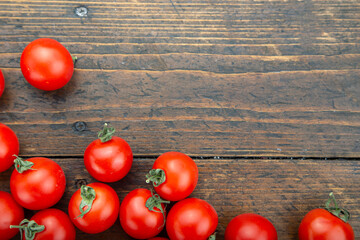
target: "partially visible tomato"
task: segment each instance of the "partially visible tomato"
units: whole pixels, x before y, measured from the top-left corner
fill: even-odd
[[[18,155],[19,153],[19,142],[17,137],[13,130],[11,129],[7,126],[1,123],[0,124],[0,172],[2,172],[10,168],[13,164],[14,159],[15,159],[13,155]]]
[[[215,232],[218,222],[218,216],[214,208],[210,204],[203,200],[196,198],[188,198],[176,203],[170,210],[168,214],[166,228],[168,235],[171,240],[207,240]]]
[[[11,226],[13,227],[19,228],[23,235],[23,239],[28,239],[30,238],[25,236],[25,231],[33,237],[35,237],[30,239],[39,240],[74,240],[76,237],[76,233],[75,228],[69,218],[67,214],[60,210],[56,209],[46,209],[38,212],[29,220],[25,219],[17,226]]]
[[[85,166],[91,176],[92,176],[99,181],[106,182],[114,182],[119,180],[123,178],[130,170],[132,165],[133,159],[133,155],[131,149],[129,145],[126,141],[119,137],[113,135],[115,132],[115,128],[109,127],[105,123],[103,130],[98,133],[99,139],[93,141],[86,149],[84,155],[84,160]]]
[[[21,70],[26,80],[33,86],[39,89],[45,90],[47,91],[56,90],[67,84],[73,75],[74,65],[72,57],[66,48],[56,40],[48,38],[39,38],[28,44],[23,51],[20,60],[20,64]]]
[[[2,72],[0,69],[0,97],[1,97],[4,91],[5,87],[5,80]]]
[[[160,237],[157,237],[148,239],[149,240],[170,240],[168,238]]]
[[[299,240],[354,240],[354,233],[352,228],[350,224],[345,222],[328,211],[324,209],[314,209],[307,213],[304,218],[303,218],[298,231],[299,235]]]
[[[198,169],[196,164],[190,157],[183,153],[179,152],[166,152],[157,158],[153,165],[152,169],[147,176],[147,182],[152,182],[156,192],[160,195],[161,198],[171,201],[178,201],[184,199],[190,195],[194,190],[197,184],[198,178]]]
[[[18,229],[10,229],[10,225],[17,225],[23,220],[24,216],[24,211],[22,207],[17,203],[9,193],[2,191],[0,191],[0,239],[10,239],[15,236],[18,232]]]
[[[225,240],[277,240],[278,238],[276,230],[272,223],[267,219],[261,215],[250,213],[246,213],[237,216],[231,220],[226,229],[225,234]]]
[[[17,202],[25,208],[32,210],[38,210],[48,208],[56,204],[62,198],[66,185],[66,180],[64,172],[60,166],[57,163],[50,159],[42,157],[36,157],[23,160],[18,157],[15,161],[15,169],[12,174],[10,180],[10,187],[12,195]]]
[[[120,211],[120,221],[121,225],[126,233],[132,237],[138,239],[145,239],[153,237],[160,233],[164,227],[165,223],[165,212],[163,203],[165,202],[157,195],[153,196],[150,190],[140,188],[132,191],[125,197],[121,204]]]
[[[354,240],[354,232],[351,226],[348,222],[350,216],[349,212],[344,209],[340,209],[337,204],[333,193],[330,193],[329,198],[325,205],[325,209],[314,209],[307,213],[301,222],[298,232],[299,240]],[[335,206],[331,206],[332,203]]]
[[[111,227],[115,222],[118,216],[120,204],[119,199],[114,189],[106,184],[100,183],[92,183],[85,186],[84,185],[78,190],[74,193],[70,200],[68,208],[70,218],[76,227],[80,229],[81,231],[92,234],[99,233],[104,231]]]

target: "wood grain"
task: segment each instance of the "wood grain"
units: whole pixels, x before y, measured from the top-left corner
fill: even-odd
[[[118,130],[117,135],[128,141],[135,155],[151,155],[156,156],[165,151],[178,150],[193,155],[216,156],[280,156],[355,157],[360,155],[359,138],[360,130],[358,92],[360,88],[358,78],[360,70],[320,71],[299,71],[272,73],[218,74],[196,71],[190,72],[178,71],[125,71],[77,70],[71,82],[64,88],[55,92],[43,92],[33,88],[23,81],[21,73],[18,69],[6,69],[5,76],[8,80],[5,94],[2,98],[0,121],[10,126],[19,135],[22,155],[36,155],[65,156],[82,155],[87,145],[96,137],[96,133],[105,121],[111,122]],[[73,124],[81,120],[87,124],[85,131],[75,131]]]
[[[271,220],[279,233],[279,240],[297,239],[297,229],[302,218],[311,209],[322,206],[329,192],[334,192],[340,204],[352,213],[352,223],[356,238],[360,238],[360,56],[360,2],[350,0],[339,1],[227,0],[131,0],[76,1],[54,0],[2,0],[0,4],[0,65],[6,80],[6,89],[0,100],[0,122],[9,125],[19,137],[22,156],[47,156],[55,160],[63,167],[67,177],[67,191],[56,207],[66,211],[69,199],[82,182],[94,182],[83,166],[82,155],[87,145],[96,138],[97,132],[106,121],[118,129],[116,134],[129,142],[135,156],[131,172],[121,181],[111,184],[121,200],[134,188],[147,187],[144,177],[156,157],[167,151],[180,151],[194,157],[200,172],[199,183],[192,196],[206,200],[214,206],[219,215],[218,239],[223,239],[226,226],[231,219],[241,213],[252,212],[260,214]],[[78,59],[72,81],[59,91],[45,92],[31,87],[25,80],[20,70],[20,56],[27,43],[41,37],[49,37],[58,40]],[[106,232],[92,236],[91,239],[130,239],[117,223]],[[0,174],[0,190],[9,191],[10,170]],[[75,12],[82,6],[87,12],[82,17]],[[78,231],[78,239],[89,239],[88,235]],[[34,212],[26,211],[27,218]]]
[[[42,0],[32,1],[17,0],[0,2],[0,65],[6,77],[6,91],[0,102],[0,121],[12,127],[21,139],[21,154],[29,156],[81,156],[85,148],[105,121],[111,122],[118,130],[118,134],[126,139],[138,156],[156,156],[166,151],[175,150],[198,156],[234,156],[329,157],[360,157],[360,104],[359,76],[360,52],[359,2],[343,1],[337,3],[322,1],[160,1],[48,1]],[[73,79],[66,87],[58,91],[46,93],[33,88],[25,82],[19,69],[19,61],[22,50],[31,41],[40,37],[52,37],[63,43],[78,59]],[[79,121],[86,122],[86,131],[74,131],[73,124]],[[87,14],[81,17],[75,13],[79,6],[87,8]]]
[[[268,218],[275,226],[279,235],[279,240],[292,239],[297,239],[297,228],[305,214],[312,209],[323,206],[329,192],[333,191],[340,205],[350,211],[352,215],[350,222],[355,232],[356,237],[360,237],[360,214],[359,205],[360,197],[358,193],[360,186],[360,161],[326,161],[308,160],[298,161],[294,160],[240,159],[222,159],[200,158],[195,160],[199,168],[199,183],[191,196],[206,200],[214,206],[219,216],[219,224],[217,230],[217,239],[223,239],[226,226],[231,219],[241,213],[251,212],[260,214]],[[55,207],[67,212],[67,205],[73,193],[77,190],[79,181],[94,182],[84,168],[82,158],[55,159],[63,168],[67,178],[67,189],[65,195]],[[140,187],[149,187],[145,182],[145,175],[152,165],[155,159],[143,158],[136,158],[129,174],[123,179],[118,182],[110,184],[116,191],[121,202],[128,192]],[[101,234],[92,235],[90,239],[131,239],[122,231],[118,220],[112,228]],[[9,182],[11,169],[0,175],[0,190],[9,191]],[[78,230],[77,235],[79,239],[86,239],[90,236]],[[29,218],[34,213],[27,212]]]

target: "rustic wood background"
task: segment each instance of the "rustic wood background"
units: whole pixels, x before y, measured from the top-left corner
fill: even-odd
[[[223,239],[225,228],[230,219],[240,213],[253,212],[263,215],[272,221],[278,231],[280,240],[297,239],[297,228],[306,212],[322,205],[330,191],[334,191],[339,203],[353,213],[351,222],[357,238],[360,238],[360,21],[360,1],[291,0],[287,1],[211,0],[138,0],[67,1],[63,0],[0,0],[0,65],[6,80],[6,90],[0,101],[0,121],[13,129],[19,137],[22,157],[46,156],[55,160],[63,167],[67,177],[68,190],[56,207],[66,211],[69,199],[80,183],[94,181],[85,170],[82,160],[83,152],[105,122],[110,122],[117,130],[117,135],[128,141],[134,153],[135,161],[130,174],[120,181],[111,185],[118,192],[120,200],[130,191],[138,187],[145,187],[144,176],[156,157],[167,151],[181,151],[193,157],[199,166],[200,176],[199,183],[192,196],[206,200],[214,206],[219,215],[218,239]],[[21,52],[29,42],[41,37],[54,38],[67,47],[72,54],[78,57],[73,78],[65,87],[57,91],[45,92],[34,88],[25,81],[19,67]],[[89,236],[94,239],[128,239],[118,221],[112,228],[101,234]],[[0,190],[9,191],[9,179],[12,169],[0,174]],[[78,230],[79,239],[90,238]]]

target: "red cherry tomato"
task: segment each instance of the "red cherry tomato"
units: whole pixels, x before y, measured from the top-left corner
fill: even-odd
[[[0,97],[1,97],[4,91],[5,87],[5,80],[2,72],[0,69]]]
[[[330,212],[324,209],[314,209],[306,214],[301,223],[299,229],[299,240],[354,240],[354,233],[352,228],[349,223],[345,223],[344,221],[330,213]]]
[[[6,192],[0,191],[0,239],[10,239],[15,236],[18,232],[18,229],[10,229],[10,225],[17,225],[23,220],[24,216],[24,211],[22,207],[16,202],[10,194]]]
[[[349,221],[350,214],[345,210],[339,208],[336,202],[334,195],[330,192],[330,197],[325,206],[326,209],[314,209],[307,213],[302,220],[298,230],[299,240],[354,240],[354,232],[350,224],[344,221]],[[332,203],[334,203],[334,207],[329,206]],[[343,219],[339,218],[342,217]]]
[[[195,188],[197,184],[198,178],[198,169],[194,161],[188,156],[182,153],[178,152],[167,152],[158,157],[155,162],[151,170],[147,176],[148,180],[146,181],[148,182],[152,181],[155,188],[155,191],[159,194],[161,198],[171,201],[178,201],[183,199],[187,197],[192,193]]]
[[[170,210],[167,219],[166,229],[169,237],[172,240],[207,240],[215,232],[218,222],[218,216],[214,208],[210,204],[203,200],[195,198],[189,198],[176,203]]]
[[[2,172],[8,169],[13,165],[15,157],[12,155],[18,155],[19,153],[19,142],[17,137],[15,133],[7,126],[1,123],[0,124],[0,172]]]
[[[118,216],[120,204],[119,199],[115,191],[109,186],[105,184],[101,183],[91,183],[86,186],[82,186],[81,189],[77,190],[73,195],[70,200],[68,209],[70,218],[76,227],[80,229],[81,231],[92,234],[99,233],[104,231],[111,227],[115,222]],[[82,211],[80,211],[80,206],[83,206]],[[86,199],[91,199],[87,203]],[[82,195],[86,197],[84,199]]]
[[[45,90],[47,91],[56,90],[66,85],[73,75],[74,65],[72,57],[66,48],[57,41],[49,38],[39,38],[27,45],[22,54],[20,60],[20,64],[21,70],[26,80],[33,86],[39,89]]]
[[[165,214],[163,202],[158,196],[152,196],[151,190],[143,189],[135,189],[128,194],[124,199],[121,204],[120,211],[120,221],[121,225],[126,233],[132,237],[138,239],[145,239],[153,237],[160,233],[164,227],[165,223]]]
[[[154,237],[156,238],[147,239],[150,240],[170,240],[168,238],[160,237]]]
[[[19,226],[15,226],[21,229],[23,235],[23,239],[29,239],[25,237],[25,229],[30,232],[34,235],[34,240],[47,240],[51,239],[62,240],[74,240],[76,237],[76,233],[75,228],[69,218],[67,214],[60,210],[56,209],[47,209],[37,212],[30,220],[24,219]],[[36,226],[36,229],[33,227]]]
[[[247,214],[242,214],[237,216],[231,220],[226,229],[225,234],[225,240],[278,240],[276,229],[269,220],[264,217],[257,214],[249,213],[245,213]]]
[[[111,135],[115,132],[115,128],[108,128],[106,124],[105,125],[103,131],[99,134],[99,138],[91,143],[86,149],[84,156],[84,160],[85,166],[91,176],[92,176],[99,181],[108,182],[114,182],[119,180],[123,178],[130,170],[132,165],[133,159],[133,155],[130,147],[128,143],[120,137],[113,136]]]
[[[25,208],[32,210],[38,210],[48,208],[56,204],[61,198],[65,190],[66,184],[65,174],[60,166],[55,162],[47,158],[41,157],[34,157],[25,161],[20,158],[17,158],[15,164],[15,169],[12,174],[10,180],[10,188],[13,196],[16,201]]]

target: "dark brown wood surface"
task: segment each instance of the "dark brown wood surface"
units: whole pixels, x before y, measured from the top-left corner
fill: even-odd
[[[336,193],[338,203],[347,208],[352,214],[350,221],[358,237],[360,226],[359,192],[360,186],[359,176],[360,170],[358,161],[320,161],[311,159],[299,161],[295,160],[261,159],[214,159],[208,158],[195,160],[199,168],[199,182],[191,196],[205,199],[214,206],[219,216],[219,221],[217,239],[223,239],[226,226],[232,218],[241,213],[254,212],[262,215],[271,220],[278,232],[280,240],[296,239],[297,229],[301,220],[307,212],[314,208],[323,207],[329,191]],[[86,171],[83,166],[83,158],[67,158],[65,159],[54,159],[64,168],[67,179],[67,189],[65,195],[56,207],[67,212],[67,206],[72,194],[78,189],[80,183],[90,183],[95,181]],[[121,201],[133,189],[141,187],[149,188],[145,181],[146,170],[151,167],[155,159],[149,158],[137,158],[134,162],[132,169],[126,177],[118,182],[110,184],[116,191]],[[113,227],[104,233],[93,235],[88,235],[79,231],[77,232],[80,239],[85,239],[91,237],[91,239],[130,239],[121,228],[118,220]],[[0,179],[5,191],[9,191],[9,179],[12,171],[8,171],[0,175]],[[32,212],[26,213],[31,216]]]
[[[341,204],[353,213],[351,223],[358,238],[360,237],[360,1],[282,1],[168,0],[132,0],[75,1],[55,0],[1,0],[0,5],[0,66],[6,79],[6,91],[0,99],[0,121],[13,129],[19,137],[21,147],[20,156],[46,156],[56,159],[64,168],[68,181],[68,190],[57,207],[66,210],[67,202],[80,180],[93,181],[84,168],[81,157],[87,145],[93,140],[104,122],[110,122],[117,130],[117,135],[128,141],[134,153],[135,161],[131,173],[118,183],[111,184],[117,191],[121,200],[132,189],[145,186],[143,176],[158,155],[167,151],[181,151],[195,158],[199,166],[200,174],[199,184],[193,194],[212,203],[219,215],[218,237],[222,240],[226,225],[237,213],[256,212],[269,218],[278,230],[280,240],[296,239],[297,226],[306,212],[322,204],[330,191],[334,191]],[[19,66],[21,53],[28,43],[40,37],[54,38],[67,47],[72,54],[78,57],[73,78],[65,87],[57,91],[46,92],[33,88],[24,80]],[[116,222],[115,227],[91,239],[129,239]],[[10,170],[0,175],[0,190],[9,191]],[[79,239],[85,239],[88,235],[78,232]]]

